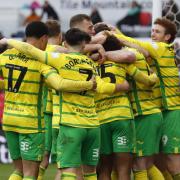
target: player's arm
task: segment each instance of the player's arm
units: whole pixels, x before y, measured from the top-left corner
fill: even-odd
[[[61,76],[54,71],[43,72],[43,74],[46,80],[45,82],[46,82],[48,86],[58,91],[64,91],[73,92],[77,92],[82,91],[89,90],[93,89],[96,85],[96,81],[95,83],[92,79],[92,81],[77,81],[65,79],[61,77]]]
[[[83,51],[85,54],[89,53],[98,52],[100,58],[99,61],[104,61],[105,59],[105,51],[102,45],[100,44],[87,44],[87,46],[86,44],[83,50]]]
[[[105,33],[104,32],[103,30],[102,32],[100,32],[94,36],[91,37],[91,42],[89,43],[94,44],[103,44],[105,42],[107,37]]]
[[[156,74],[154,73],[153,73],[150,75],[145,74],[145,73],[137,68],[134,64],[131,64],[126,67],[127,73],[131,76],[138,82],[148,86],[153,86],[158,82],[158,78]]]
[[[117,38],[125,44],[126,44],[126,41],[132,43],[132,44],[136,44],[142,48],[149,52],[150,56],[154,58],[159,58],[161,56],[161,52],[163,53],[162,51],[158,51],[159,47],[160,48],[158,43],[152,42],[154,43],[148,42],[144,42],[130,37],[126,36],[125,35],[121,33],[122,34],[114,34]]]
[[[59,59],[60,55],[60,53],[48,53],[37,48],[32,45],[25,42],[17,41],[19,40],[10,39],[6,39],[4,38],[0,40],[0,44],[7,44],[13,47],[19,51],[30,56],[31,56],[41,62],[52,66],[55,67],[57,66],[57,59]]]
[[[37,48],[32,45],[25,42],[17,41],[19,40],[9,39],[4,38],[0,40],[0,43],[5,43],[13,47],[19,51],[23,53],[33,57],[39,61],[45,63],[46,61],[46,52],[41,50]]]
[[[130,41],[124,41],[123,44],[128,47],[133,48],[137,50],[145,56],[143,57],[147,57],[146,58],[150,56],[149,52],[145,49],[137,44],[129,42]],[[120,39],[119,41],[121,42]]]
[[[104,82],[99,76],[96,76],[97,87],[96,90],[97,93],[110,94],[111,94],[122,91],[128,91],[130,88],[129,83],[126,81],[122,82],[124,83],[118,84]]]
[[[106,57],[106,59],[110,59],[114,62],[121,63],[133,63],[136,59],[135,53],[131,51],[123,49],[121,50],[111,51],[107,51],[105,55]]]

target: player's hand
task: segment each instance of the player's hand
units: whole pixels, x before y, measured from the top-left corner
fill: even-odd
[[[94,36],[93,35],[93,39],[95,42],[94,43],[102,44],[106,41],[107,37],[107,35],[103,32],[105,31],[102,31],[98,33]]]
[[[130,86],[128,82],[128,81],[125,80],[124,82],[120,84],[116,84],[116,87],[115,92],[120,92],[121,91],[126,92],[130,90]]]
[[[104,33],[104,35],[109,36],[113,36],[115,34],[111,31],[105,30]]]
[[[7,39],[6,38],[2,38],[0,41],[0,45],[7,45],[8,43],[7,44]]]
[[[106,54],[105,56],[106,53],[102,45],[99,44],[98,52],[99,54],[99,58],[98,62],[99,64],[103,64],[106,58]]]

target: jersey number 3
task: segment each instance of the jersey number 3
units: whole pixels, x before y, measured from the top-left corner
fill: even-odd
[[[8,91],[11,92],[17,93],[19,90],[21,84],[27,71],[27,67],[24,67],[16,65],[10,64],[6,64],[5,66],[8,70],[9,68],[8,79]],[[20,73],[14,86],[13,88],[13,76],[14,78],[13,73],[15,71],[20,71]]]

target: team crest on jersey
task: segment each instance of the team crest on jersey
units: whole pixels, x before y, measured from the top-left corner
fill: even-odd
[[[166,47],[169,51],[174,52],[174,46],[168,46]]]
[[[158,44],[155,42],[153,42],[151,43],[154,49],[158,49]]]
[[[58,58],[59,57],[59,53],[57,53],[54,52],[52,53],[51,54],[53,58]]]

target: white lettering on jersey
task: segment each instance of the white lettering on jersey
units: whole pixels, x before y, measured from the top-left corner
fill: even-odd
[[[118,145],[127,145],[127,140],[126,136],[120,136],[122,137],[118,137],[118,143],[117,141]]]

